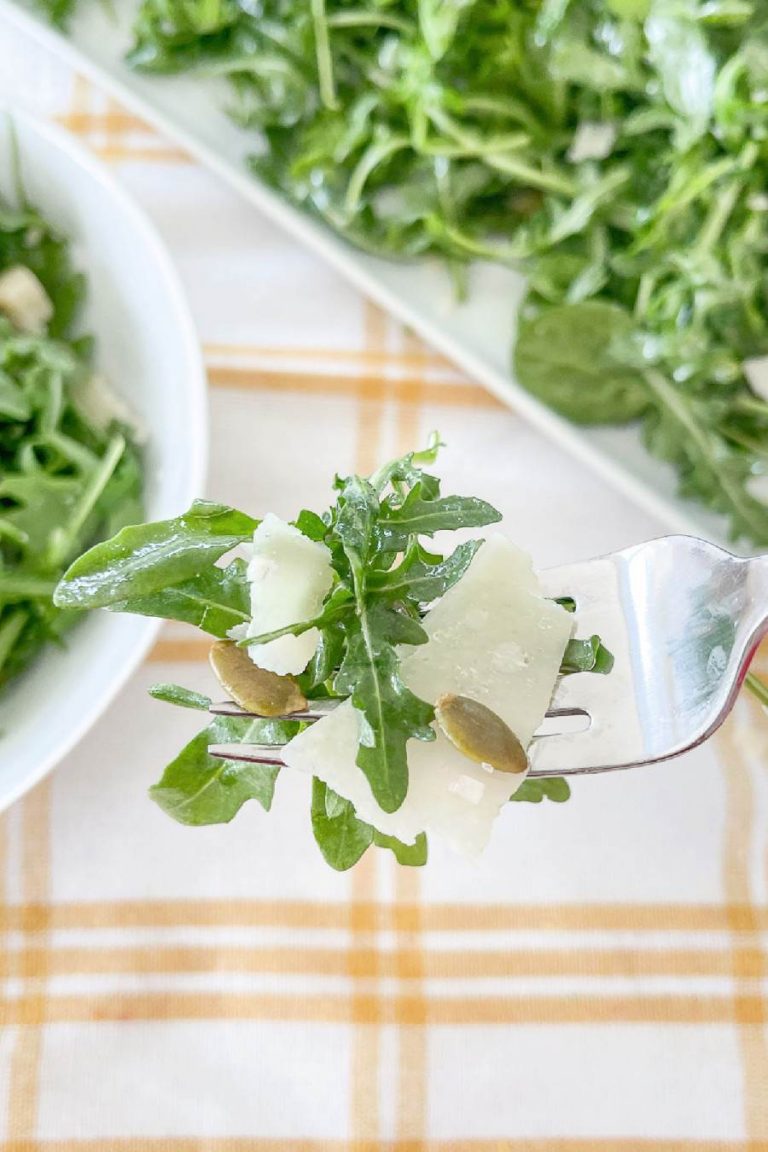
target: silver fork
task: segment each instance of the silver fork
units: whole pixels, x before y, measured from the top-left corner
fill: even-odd
[[[713,734],[731,710],[757,644],[768,628],[768,556],[743,559],[698,538],[671,535],[590,561],[545,571],[540,577],[545,596],[573,598],[576,604],[576,635],[587,637],[597,633],[616,658],[610,674],[575,673],[559,679],[544,725],[535,736],[530,753],[530,777],[567,776],[618,770],[665,760],[696,747]],[[212,746],[211,755],[232,760],[280,764],[279,746],[237,744]],[[290,719],[313,722],[325,716],[334,702],[314,702],[306,713],[292,715]],[[211,707],[213,713],[249,716],[229,701]]]

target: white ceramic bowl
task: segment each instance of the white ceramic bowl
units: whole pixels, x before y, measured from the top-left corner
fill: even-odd
[[[20,113],[0,109],[0,197],[14,199],[13,150],[18,148],[24,192],[44,216],[72,238],[75,260],[89,282],[82,327],[96,336],[96,365],[116,391],[125,398],[147,431],[145,500],[148,519],[177,515],[202,491],[206,460],[207,426],[205,377],[198,340],[176,272],[154,228],[106,170],[65,132]],[[159,621],[111,614],[94,614],[70,633],[65,651],[46,649],[30,670],[0,697],[0,811],[23,794],[61,759],[102,713],[147,652],[159,628]]]

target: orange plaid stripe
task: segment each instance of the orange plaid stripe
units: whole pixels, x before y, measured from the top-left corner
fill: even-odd
[[[575,1025],[652,1024],[658,1026],[732,1024],[746,1027],[761,1026],[765,998],[759,993],[737,995],[617,994],[481,996],[430,996],[353,991],[352,996],[314,993],[310,999],[289,994],[214,991],[166,992],[65,994],[47,997],[45,1019],[40,1016],[38,996],[0,999],[0,1025],[38,1029],[42,1023],[203,1020],[260,1020],[352,1025],[358,1038],[353,1054],[353,1132],[377,1125],[368,1088],[374,1084],[373,1062],[378,1063],[377,1031],[384,1026],[411,1027],[415,1019],[431,1026]],[[362,1051],[362,1041],[374,1038],[373,1048]]]
[[[758,931],[768,931],[768,908],[747,905],[638,903],[634,904],[479,904],[427,903],[420,909],[423,933],[480,932],[578,932],[587,934],[608,932],[649,933],[731,933],[740,939]],[[36,932],[61,929],[216,927],[243,928],[346,929],[348,925],[347,905],[333,902],[317,903],[294,900],[177,900],[128,900],[112,903],[99,901],[40,904],[7,904],[0,907],[0,931]],[[362,932],[376,933],[391,926],[400,931],[412,921],[415,907],[366,899],[355,902]]]
[[[367,985],[382,979],[395,980],[408,986],[409,994],[426,980],[453,980],[465,983],[489,979],[551,978],[614,979],[673,977],[727,980],[737,967],[741,980],[752,982],[768,978],[768,959],[759,947],[662,949],[621,946],[585,950],[556,948],[452,949],[427,949],[421,942],[421,907],[411,903],[410,930],[401,929],[402,943],[395,951],[382,950],[370,944],[364,928],[352,954],[333,948],[310,946],[222,946],[217,943],[192,945],[114,946],[82,946],[30,943],[18,951],[18,959],[7,954],[0,957],[0,978],[5,979],[37,973],[45,966],[46,976],[101,975],[275,974],[347,977]],[[402,887],[415,888],[419,878],[409,873],[395,881]],[[354,900],[346,915],[354,923]]]
[[[35,1132],[39,1091],[42,1036],[41,1028],[48,1017],[46,993],[46,981],[49,963],[46,932],[50,891],[50,781],[45,781],[22,800],[22,882],[24,899],[35,903],[45,910],[37,937],[41,945],[32,953],[26,951],[6,953],[5,957],[13,974],[28,979],[32,991],[25,997],[25,1012],[13,1018],[18,1029],[12,1055],[10,1073],[8,1129],[15,1136],[28,1139]]]
[[[141,119],[125,111],[113,101],[108,99],[103,109],[94,109],[92,105],[97,96],[95,91],[82,76],[76,76],[73,83],[72,102],[69,110],[56,118],[60,124],[81,138],[104,160],[118,163],[123,161],[146,162],[169,164],[191,164],[191,159],[185,151],[167,144]]]
[[[727,789],[727,818],[723,868],[724,887],[728,900],[745,908],[748,922],[747,934],[754,950],[760,954],[760,965],[764,959],[758,925],[759,916],[751,904],[751,889],[749,861],[755,834],[755,812],[748,763],[733,737],[733,726],[727,723],[717,737],[721,748]],[[741,947],[733,947],[731,954],[732,970],[735,988],[734,1014],[738,1024],[744,1088],[745,1126],[750,1139],[768,1139],[768,1042],[765,1035],[766,1013],[764,997],[758,997],[753,1011],[747,1019],[741,1015],[738,1003],[741,995],[749,985],[751,969]],[[733,936],[740,942],[743,937],[743,928]],[[750,699],[750,708],[757,705]]]
[[[417,1142],[406,1140],[354,1142],[339,1140],[287,1139],[239,1137],[205,1137],[198,1138],[178,1137],[109,1139],[109,1152],[768,1152],[768,1142],[694,1139],[627,1139],[617,1138],[601,1139],[535,1138],[513,1139],[425,1140]],[[89,1140],[69,1140],[0,1142],[0,1152],[105,1152],[104,1142],[99,1139]]]
[[[219,364],[208,364],[208,381],[214,387],[268,391],[291,392],[327,396],[364,397],[369,405],[390,401],[406,408],[405,417],[414,424],[418,417],[412,410],[427,402],[449,406],[493,408],[504,409],[502,403],[480,387],[469,383],[448,385],[440,381],[431,381],[417,376],[401,377],[391,379],[366,373],[353,376],[331,376],[324,374],[282,372]],[[416,441],[408,439],[409,447]]]

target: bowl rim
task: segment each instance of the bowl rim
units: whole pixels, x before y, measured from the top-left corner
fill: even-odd
[[[184,377],[187,383],[187,407],[185,413],[185,450],[187,479],[181,501],[185,508],[204,491],[208,468],[208,391],[202,348],[182,282],[167,246],[147,214],[115,177],[109,168],[68,131],[25,110],[16,108],[7,102],[0,102],[0,115],[12,132],[16,121],[64,154],[99,186],[105,198],[116,204],[141,236],[161,280],[174,316],[175,328],[185,367]],[[163,620],[146,617],[135,617],[134,637],[112,675],[105,679],[103,688],[91,694],[65,739],[45,756],[20,781],[4,790],[0,782],[0,812],[4,811],[41,781],[68,755],[107,709],[145,659],[163,625]],[[89,269],[83,268],[86,279]]]

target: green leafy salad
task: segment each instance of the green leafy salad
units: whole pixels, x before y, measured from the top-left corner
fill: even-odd
[[[370,0],[145,0],[137,9],[129,64],[151,74],[190,72],[227,82],[227,109],[254,134],[253,168],[270,185],[367,251],[399,259],[435,254],[448,262],[462,290],[473,290],[467,265],[476,258],[507,262],[527,274],[528,286],[513,353],[515,375],[526,388],[572,421],[640,425],[648,450],[677,469],[681,493],[728,517],[733,536],[768,546],[768,385],[766,312],[768,219],[768,9],[762,0]],[[40,0],[54,19],[65,20],[76,0]]]
[[[90,365],[91,340],[74,335],[76,316],[84,294],[84,280],[72,262],[69,243],[20,197],[19,209],[0,202],[0,689],[24,669],[48,641],[58,642],[76,617],[74,612],[54,606],[52,598],[58,579],[73,558],[100,536],[109,535],[141,516],[142,471],[139,451],[127,428],[112,416],[111,398]]]
[[[371,844],[392,850],[401,864],[425,863],[427,831],[472,854],[481,850],[505,801],[565,801],[570,793],[563,779],[527,780],[527,747],[545,715],[559,674],[608,673],[613,660],[597,637],[573,639],[573,603],[544,600],[527,557],[500,535],[462,540],[446,555],[426,546],[425,539],[496,523],[501,515],[481,498],[442,495],[438,479],[424,470],[436,460],[437,442],[423,451],[395,460],[370,477],[336,477],[334,505],[323,514],[302,510],[290,525],[269,513],[262,521],[221,504],[199,501],[177,519],[126,528],[73,562],[58,587],[54,601],[64,611],[104,608],[191,623],[212,636],[211,665],[231,702],[214,706],[210,698],[177,685],[160,684],[151,691],[159,699],[212,714],[151,790],[152,798],[173,818],[190,826],[226,822],[251,798],[269,810],[281,765],[312,775],[312,830],[326,860],[336,869],[350,868]],[[240,761],[226,745],[262,745],[260,762]]]

